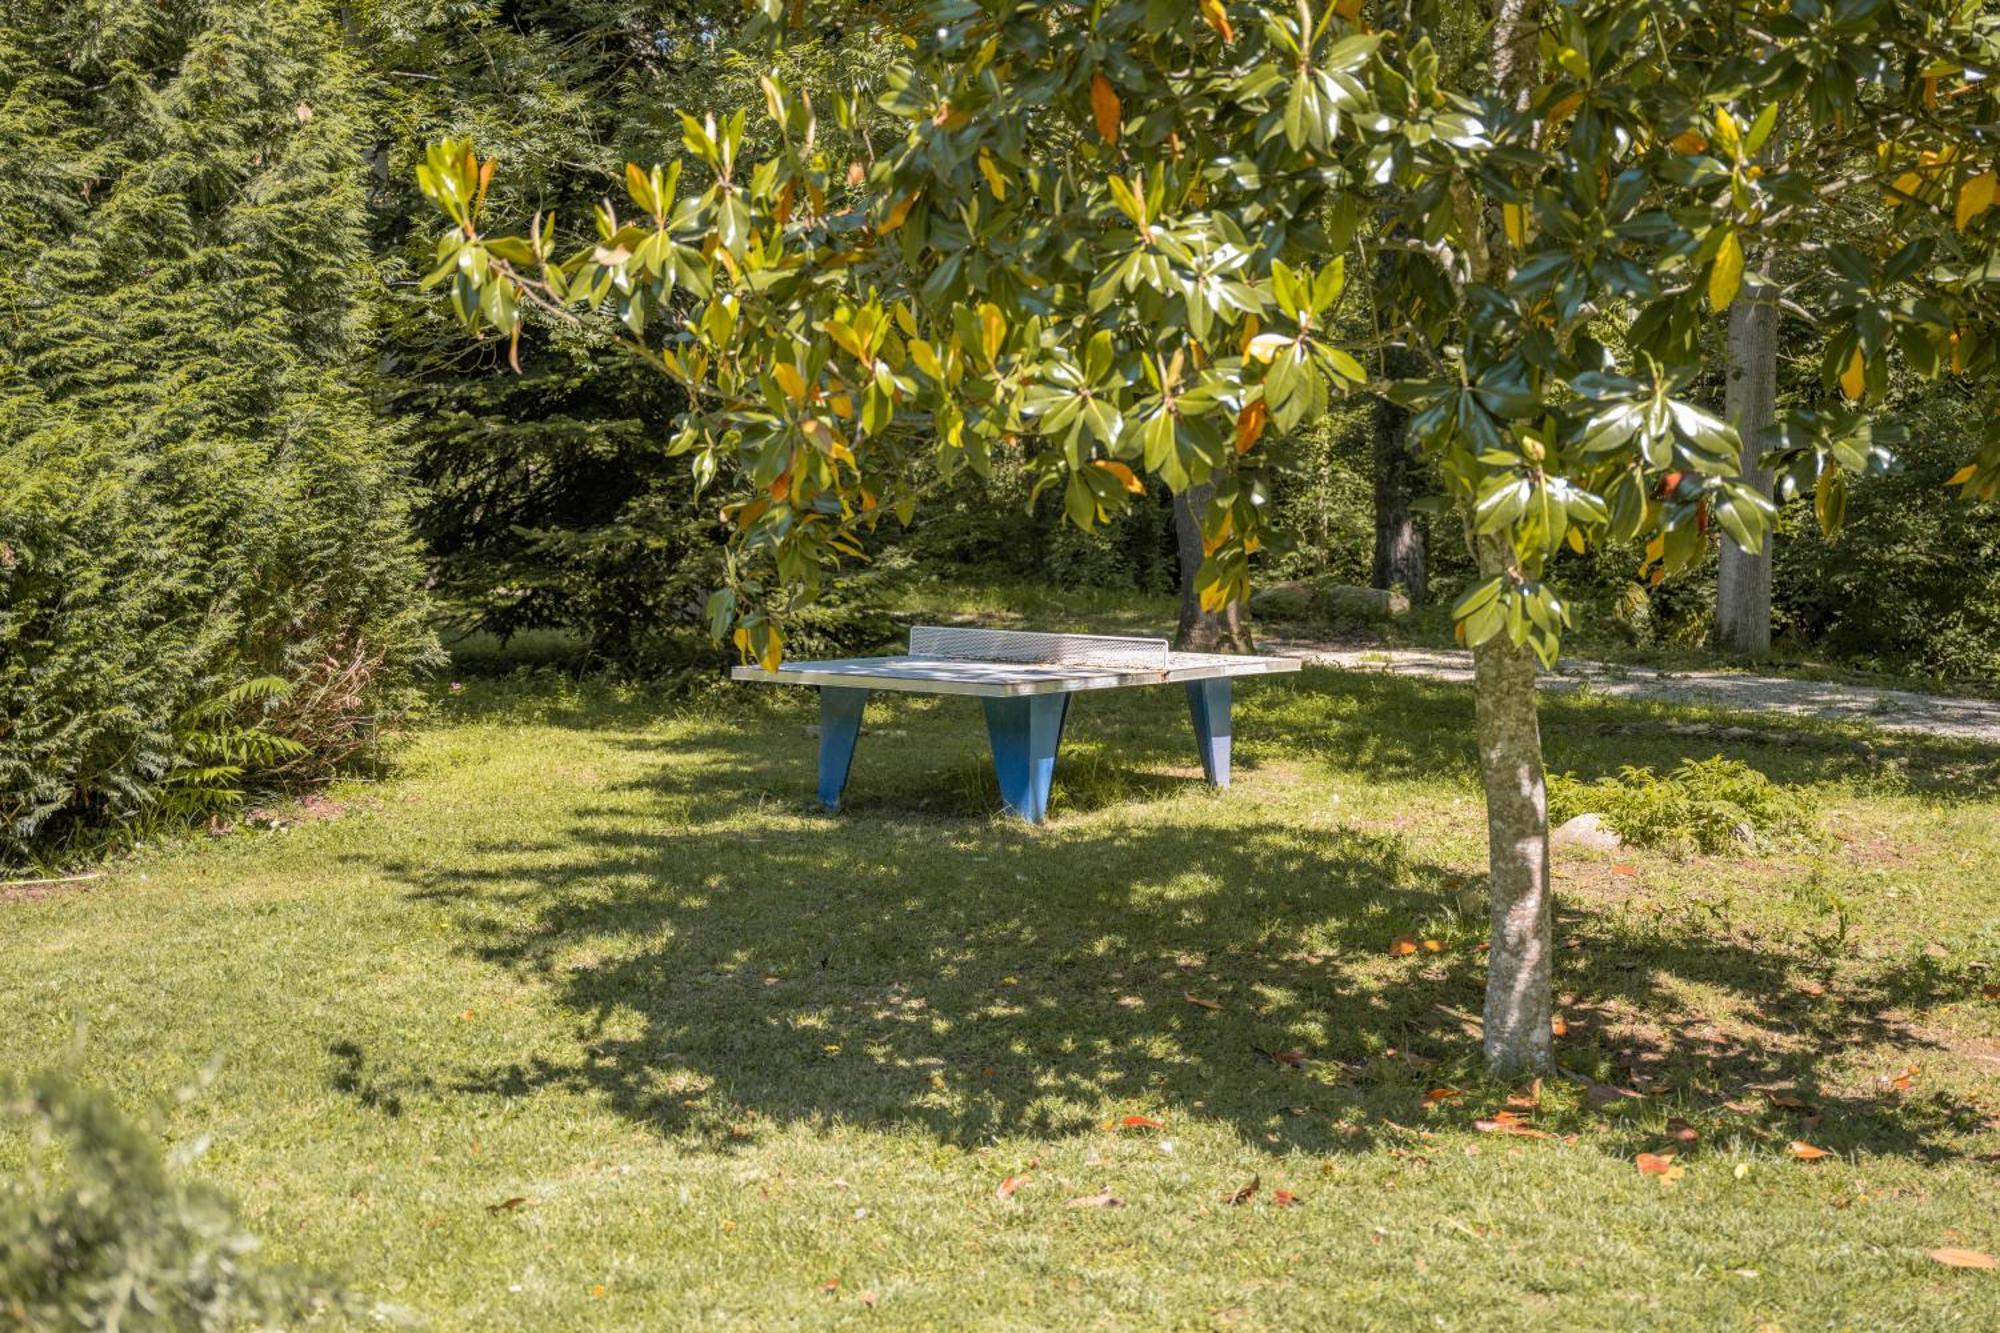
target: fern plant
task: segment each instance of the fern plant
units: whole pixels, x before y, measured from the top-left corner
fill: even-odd
[[[191,707],[180,715],[175,729],[176,760],[162,782],[158,810],[166,818],[212,818],[240,805],[244,797],[242,782],[246,773],[273,768],[306,752],[300,741],[266,730],[262,717],[292,694],[292,684],[277,676],[252,677]]]

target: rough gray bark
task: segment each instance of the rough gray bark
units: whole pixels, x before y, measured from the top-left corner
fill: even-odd
[[[1490,1070],[1502,1076],[1552,1067],[1551,963],[1553,948],[1546,790],[1538,718],[1533,650],[1514,646],[1503,632],[1475,650],[1475,693],[1481,781],[1487,805],[1491,934],[1482,1044]],[[1537,73],[1536,17],[1540,0],[1494,0],[1491,61],[1498,89],[1519,101],[1529,96]],[[1483,577],[1510,572],[1515,561],[1510,544],[1502,537],[1472,538],[1467,534]],[[1469,228],[1468,261],[1476,281],[1496,281],[1494,253],[1506,253],[1504,240],[1489,246],[1484,228]]]
[[[1551,956],[1553,947],[1546,790],[1539,727],[1533,650],[1514,646],[1503,632],[1474,651],[1476,715],[1481,777],[1487,807],[1491,933],[1483,1032],[1484,1053],[1490,1068],[1501,1076],[1548,1069],[1552,1060]],[[1510,556],[1503,543],[1485,537],[1474,544],[1483,574],[1504,571]]]
[[[1754,292],[1746,289],[1730,307],[1727,326],[1726,415],[1743,441],[1744,479],[1770,495],[1772,482],[1770,473],[1756,466],[1758,433],[1776,419],[1776,287],[1761,283]],[[1767,535],[1760,553],[1746,552],[1725,532],[1721,541],[1717,594],[1716,639],[1719,649],[1752,656],[1767,654],[1771,644],[1771,604],[1773,533]]]
[[[1210,483],[1190,487],[1175,496],[1172,504],[1179,570],[1179,613],[1174,645],[1180,651],[1250,653],[1254,648],[1241,605],[1232,603],[1219,612],[1203,611],[1194,581],[1204,558],[1201,523],[1214,488]]]
[[[1370,585],[1383,590],[1401,586],[1414,604],[1424,602],[1427,594],[1427,554],[1424,536],[1410,507],[1419,487],[1418,461],[1406,437],[1407,412],[1384,397],[1377,397],[1372,412],[1372,457],[1375,542]],[[1420,373],[1407,351],[1392,349],[1384,354],[1384,374],[1392,380]]]

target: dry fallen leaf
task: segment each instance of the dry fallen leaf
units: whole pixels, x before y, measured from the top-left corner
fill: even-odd
[[[1302,1068],[1308,1063],[1308,1058],[1304,1052],[1296,1049],[1289,1049],[1269,1053],[1271,1058],[1278,1063],[1294,1068]]]
[[[1134,1114],[1123,1117],[1120,1123],[1123,1128],[1134,1129],[1149,1129],[1156,1130],[1164,1128],[1164,1123],[1159,1120],[1141,1115]]]
[[[1226,1202],[1233,1206],[1240,1206],[1248,1203],[1258,1191],[1261,1183],[1261,1175],[1253,1175],[1251,1181],[1235,1190],[1226,1197]]]
[[[1926,1251],[1927,1256],[1936,1262],[1950,1267],[1987,1270],[2000,1269],[2000,1260],[1984,1252],[1948,1247]]]
[[[1533,1110],[1539,1108],[1542,1094],[1542,1078],[1536,1077],[1527,1088],[1508,1097],[1506,1103],[1508,1107],[1517,1110]]]
[[[1425,1104],[1435,1105],[1448,1099],[1462,1096],[1460,1090],[1450,1087],[1434,1087],[1427,1091],[1424,1097]]]
[[[1122,1206],[1122,1201],[1107,1189],[1097,1195],[1082,1196],[1068,1200],[1065,1206],[1071,1208],[1109,1208]]]
[[[838,1290],[840,1283],[838,1278],[832,1278],[827,1280],[820,1286],[819,1290],[827,1294],[832,1294]]]
[[[1827,1151],[1814,1146],[1801,1140],[1790,1141],[1786,1151],[1794,1158],[1801,1161],[1814,1161],[1828,1156]]]
[[[996,1189],[996,1198],[1003,1200],[1008,1199],[1022,1186],[1030,1179],[1026,1173],[1007,1177]]]
[[[860,1293],[858,1299],[866,1308],[873,1309],[877,1305],[879,1298],[876,1292],[869,1290]]]
[[[1984,999],[1990,1001],[2000,1001],[2000,984],[1988,984],[1982,987],[1982,994]]]
[[[1541,1139],[1551,1139],[1553,1135],[1534,1128],[1522,1117],[1510,1111],[1500,1110],[1491,1118],[1475,1120],[1474,1126],[1479,1132],[1504,1134]]]
[[[1640,1174],[1655,1176],[1667,1182],[1675,1181],[1686,1175],[1686,1170],[1674,1162],[1674,1154],[1670,1152],[1662,1154],[1639,1153],[1634,1162]]]
[[[1290,1191],[1282,1189],[1276,1189],[1272,1195],[1272,1202],[1275,1207],[1287,1207],[1294,1206],[1300,1203],[1301,1199]]]
[[[1585,1095],[1588,1103],[1593,1107],[1602,1108],[1622,1101],[1643,1099],[1644,1094],[1632,1089],[1605,1084],[1595,1084],[1588,1088]]]
[[[1421,942],[1422,951],[1433,953],[1441,953],[1444,947],[1441,941],[1434,939],[1426,939]]]
[[[1695,1143],[1699,1138],[1699,1132],[1684,1118],[1676,1116],[1668,1120],[1665,1127],[1667,1135],[1677,1142],[1685,1144]]]
[[[1184,998],[1186,1003],[1211,1010],[1219,1010],[1223,1008],[1222,1004],[1217,1001],[1197,996],[1192,993],[1185,993]]]
[[[1635,877],[1638,873],[1637,866],[1622,863],[1611,866],[1611,872],[1615,875],[1626,877]]]
[[[1412,955],[1418,952],[1418,945],[1415,939],[1409,936],[1398,936],[1389,944],[1389,951],[1392,956],[1401,957]]]
[[[1810,1112],[1814,1109],[1811,1104],[1791,1093],[1767,1091],[1763,1094],[1774,1108]]]
[[[524,1196],[514,1196],[486,1206],[487,1212],[496,1214],[507,1212],[516,1211],[527,1205],[530,1201]]]
[[[1568,1024],[1561,1015],[1557,1015],[1552,1018],[1552,1035],[1556,1037],[1564,1037],[1568,1035]]]

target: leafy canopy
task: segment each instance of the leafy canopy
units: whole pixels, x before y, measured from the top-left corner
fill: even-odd
[[[1213,481],[1200,586],[1210,607],[1242,596],[1261,540],[1273,450],[1337,394],[1376,390],[1406,404],[1479,553],[1483,579],[1454,609],[1471,644],[1502,635],[1552,661],[1569,615],[1548,574],[1562,549],[1643,537],[1663,574],[1697,555],[1710,520],[1752,550],[1771,525],[1772,501],[1740,479],[1744,441],[1697,397],[1705,323],[1770,280],[1751,266],[1773,244],[1815,247],[1827,278],[1785,294],[1829,330],[1823,402],[1790,413],[1756,449],[1836,527],[1847,474],[1885,466],[1895,430],[1874,415],[1892,365],[1995,379],[1994,24],[1974,2],[1870,0],[1700,7],[1615,0],[1541,4],[1525,43],[1449,67],[1441,53],[1469,47],[1452,7],[1420,6],[1406,31],[1369,30],[1358,4],[934,1],[864,11],[903,52],[878,99],[835,98],[835,117],[871,145],[870,160],[841,164],[820,149],[817,107],[773,76],[763,82],[777,150],[746,161],[744,116],[684,118],[686,156],[662,167],[627,166],[623,201],[598,207],[595,240],[559,258],[553,219],[537,217],[525,236],[489,235],[481,210],[495,166],[456,140],[433,147],[419,183],[451,218],[433,273],[465,325],[519,339],[527,313],[616,320],[632,350],[685,386],[692,400],[673,441],[733,532],[729,587],[710,600],[711,629],[769,663],[781,655],[780,619],[862,549],[859,530],[910,513],[929,487],[1017,448],[1079,526],[1100,521],[1155,479],[1173,489]],[[1356,271],[1383,275],[1379,339],[1345,346],[1327,335]],[[1881,200],[1860,235],[1824,240],[1830,159],[1842,185]],[[1988,430],[1982,454],[1954,479],[1971,494],[2000,491],[2000,431]],[[801,7],[761,0],[753,27],[776,44],[812,28]],[[1416,353],[1423,373],[1389,384],[1368,369],[1390,339]],[[1781,133],[1821,145],[1794,159],[1772,151]]]

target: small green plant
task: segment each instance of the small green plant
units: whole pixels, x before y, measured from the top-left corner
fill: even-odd
[[[1802,792],[1781,786],[1743,762],[1720,757],[1685,761],[1663,777],[1649,767],[1625,766],[1616,776],[1585,783],[1568,774],[1552,777],[1549,785],[1550,821],[1559,822],[1587,812],[1595,812],[1628,843],[1686,854],[1804,843],[1817,835],[1817,811],[1811,799]]]
[[[26,1131],[27,1167],[0,1180],[0,1324],[31,1329],[217,1329],[286,1322],[314,1301],[301,1279],[256,1262],[257,1241],[239,1225],[231,1202],[217,1191],[176,1180],[174,1169],[199,1154],[203,1140],[165,1160],[154,1137],[121,1113],[109,1096],[55,1070],[26,1078],[0,1077],[0,1123]]]
[[[305,753],[308,748],[298,740],[266,730],[263,714],[292,695],[292,685],[275,675],[250,678],[184,711],[176,726],[177,760],[161,785],[160,810],[165,816],[184,819],[214,816],[236,807],[243,799],[242,781],[247,771],[274,768]]]

